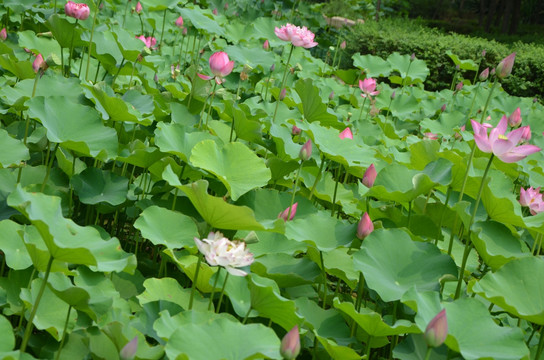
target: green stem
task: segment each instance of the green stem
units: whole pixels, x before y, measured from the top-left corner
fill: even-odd
[[[77,27],[79,19],[76,19],[74,27],[74,31],[72,33],[70,48],[69,60],[68,65],[68,74],[66,74],[67,76],[70,72],[71,74],[71,63],[73,54],[73,50],[74,38],[75,28]]]
[[[42,297],[45,290],[53,261],[53,257],[50,256],[46,269],[43,281],[40,288],[38,293],[33,307],[28,320],[27,326],[25,330],[23,339],[20,348],[20,352],[23,353],[25,352],[32,331],[33,325],[33,321],[35,316]]]
[[[213,86],[210,102],[208,109],[207,115],[206,116],[206,120],[205,125],[207,129],[208,126],[208,120],[210,116],[214,99],[215,95],[216,88],[217,86],[217,82],[214,81],[214,88]]]
[[[458,282],[454,299],[458,299],[460,295],[461,288],[463,281],[464,277],[464,273],[468,256],[472,247],[471,236],[471,228],[475,218],[485,183],[486,178],[494,157],[494,154],[491,154],[490,158],[484,172],[479,189],[473,211],[468,226],[468,232],[463,259]]]
[[[61,340],[57,354],[55,358],[57,360],[60,358],[61,350],[62,352],[63,347],[66,337],[67,325],[68,327],[70,313],[72,308],[71,304],[68,309],[67,315],[65,321],[62,338]]]
[[[299,181],[299,177],[300,173],[303,163],[302,159],[301,161],[296,175],[295,182],[291,199],[291,201],[288,212],[287,217],[287,219],[290,219],[292,208],[292,207],[294,203],[296,192]]]
[[[407,222],[407,226],[408,230],[410,228],[410,224],[412,209],[412,201],[410,201],[409,204],[408,217]]]
[[[290,61],[294,48],[294,47],[291,43],[291,46],[286,65],[281,85],[280,90],[280,94],[282,93],[281,92],[285,86],[287,75],[289,69],[289,65]],[[276,105],[272,121],[274,124],[279,104],[281,101],[279,98],[279,94],[276,103]]]
[[[363,105],[362,105],[358,120],[358,122],[360,122],[362,118],[362,115],[364,107],[366,103],[367,97],[364,97]]]
[[[138,14],[141,25],[141,35],[144,35],[144,31],[143,22],[141,15],[142,14]]]
[[[372,338],[369,334],[366,346],[366,360],[368,360],[370,359],[371,345],[370,345]]]
[[[323,168],[325,163],[325,159],[324,156],[321,156],[321,164],[317,175],[316,176],[314,183],[312,186],[309,197],[309,200],[311,200],[315,191],[317,185],[321,177]]]
[[[542,326],[540,330],[540,337],[537,350],[536,355],[534,359],[540,359],[544,346],[544,326]]]
[[[219,313],[223,298],[225,289],[226,287],[227,281],[229,277],[230,273],[228,271],[227,273],[224,282],[223,287],[222,287],[219,299],[217,307],[216,312]],[[247,314],[246,317],[248,316]],[[250,309],[251,311],[251,308]]]
[[[247,321],[249,316],[252,309],[252,307],[250,306],[242,322],[242,324],[246,324]]]
[[[325,267],[324,263],[323,254],[323,253],[320,249],[319,254],[320,252],[320,257],[322,272],[324,289],[323,292],[323,302],[322,307],[324,310],[326,306],[327,290],[327,276]]]
[[[123,20],[122,27],[124,28],[125,26],[126,18],[129,6],[130,6],[130,1],[127,1],[127,3],[125,9]]]
[[[194,277],[191,289],[191,293],[188,306],[188,310],[191,310],[192,308],[195,290],[196,290],[196,285],[198,277],[200,270],[202,260],[202,256],[199,252],[198,257],[198,259],[195,272],[195,277]]]
[[[425,360],[429,360],[430,359],[431,351],[432,353],[432,348],[428,346],[427,349],[425,357]]]
[[[53,151],[53,155],[47,165],[46,175],[45,175],[41,188],[41,192],[43,192],[45,188],[47,181],[49,177],[52,166],[56,152],[59,146],[59,143],[56,143],[55,147]]]
[[[159,50],[162,55],[162,48],[163,38],[165,26],[167,10],[168,9],[167,7],[164,11],[163,18],[163,22],[162,27],[160,40],[159,45]]]
[[[335,180],[335,186],[333,194],[332,204],[331,213],[331,217],[333,217],[335,212],[336,205],[336,201],[338,185],[340,176],[341,168],[342,170],[342,165],[339,165],[338,172],[338,173]]]
[[[269,87],[270,79],[272,74],[272,70],[268,75],[268,76],[266,80],[266,85],[265,92],[263,100],[266,102],[267,100],[268,91]]]
[[[452,186],[448,186],[447,195],[446,193],[446,198],[443,211],[442,210],[438,226],[438,232],[437,237],[435,241],[435,246],[438,242],[438,240],[441,234],[442,229],[442,225],[446,211],[451,193],[452,192],[451,187]],[[450,244],[450,248],[452,246],[452,244]],[[449,253],[451,253],[451,249],[449,251]]]
[[[26,118],[25,125],[25,130],[23,142],[25,146],[27,144],[27,140],[29,129],[30,119],[28,115],[28,113]],[[37,73],[35,77],[32,94],[31,97],[32,99],[35,95],[35,94],[37,87],[38,81],[40,77],[40,73]],[[19,167],[18,172],[17,183],[21,182],[20,181],[22,171],[22,167]],[[22,117],[22,112],[21,115]]]
[[[208,306],[208,310],[212,310],[211,309],[213,302],[213,298],[215,293],[215,289],[218,281],[221,269],[221,267],[218,267],[218,269],[216,273],[216,277],[213,285]]]
[[[124,64],[125,60],[124,56],[115,75],[114,76],[113,80],[112,81],[111,87],[113,88],[114,86],[114,84]]]
[[[96,8],[95,12],[93,16],[91,32],[88,48],[88,57],[86,66],[85,79],[87,82],[88,80],[88,75],[90,63],[91,53],[91,48],[93,40],[95,27],[96,23],[96,19],[102,0],[100,0],[97,5]]]

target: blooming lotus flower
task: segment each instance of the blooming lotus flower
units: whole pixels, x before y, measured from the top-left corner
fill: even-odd
[[[138,346],[138,337],[136,336],[129,342],[123,347],[120,353],[120,358],[123,360],[130,360],[134,359]]]
[[[180,16],[176,19],[175,24],[178,28],[183,28],[183,18],[184,17]]]
[[[353,139],[353,135],[349,127],[346,127],[339,135],[340,138],[343,139],[347,138],[349,139]]]
[[[437,347],[443,344],[447,338],[448,332],[448,326],[446,314],[446,310],[443,309],[431,320],[427,326],[425,331],[424,336],[426,342],[429,347]]]
[[[209,59],[209,63],[211,71],[215,76],[213,77],[207,76],[202,74],[198,74],[199,77],[204,80],[210,80],[215,78],[216,83],[220,84],[224,81],[224,77],[229,75],[232,71],[234,66],[234,61],[231,61],[226,53],[221,51],[222,52],[217,52],[211,55]]]
[[[275,34],[282,40],[291,42],[293,46],[298,46],[306,48],[310,48],[314,47],[319,44],[314,41],[315,34],[313,33],[304,26],[302,28],[288,23],[280,28],[275,27]]]
[[[270,46],[268,38],[267,40],[265,40],[263,44],[263,48],[265,51],[269,51],[270,50]]]
[[[209,265],[214,266],[222,266],[231,274],[237,276],[245,276],[249,273],[236,268],[248,266],[254,262],[253,254],[247,251],[245,242],[235,241],[231,241],[224,237],[222,233],[218,232],[210,232],[207,238],[201,240],[195,237],[194,240],[199,250],[205,257]]]
[[[75,18],[79,20],[85,20],[89,17],[90,13],[90,10],[87,4],[81,3],[75,3],[71,1],[68,1],[65,5],[65,14],[68,16]]]
[[[377,176],[377,173],[374,164],[371,164],[366,170],[363,176],[362,181],[363,185],[364,185],[370,189],[373,185]]]
[[[487,68],[481,72],[479,76],[480,81],[486,81],[489,76],[490,71],[489,68]]]
[[[359,86],[362,92],[361,96],[363,97],[372,96],[379,94],[379,91],[375,91],[376,89],[377,84],[375,79],[371,78],[367,78],[363,80],[359,80]]]
[[[534,215],[544,211],[544,207],[543,196],[540,192],[540,187],[536,188],[530,187],[526,190],[522,187],[520,190],[520,197],[519,202],[521,206],[529,207],[531,214]]]
[[[154,49],[155,46],[157,41],[154,37],[145,37],[144,35],[136,36],[136,38],[144,42],[145,46],[150,49]]]
[[[32,65],[34,72],[37,73],[41,70],[44,71],[49,67],[43,58],[44,57],[40,54],[38,54],[35,59]]]
[[[280,352],[284,359],[289,360],[295,359],[298,355],[301,347],[300,342],[300,337],[299,332],[298,325],[295,325],[283,338],[281,342]]]
[[[312,152],[312,144],[311,140],[308,140],[302,147],[299,153],[299,158],[303,161],[304,161],[308,160],[311,156]]]
[[[488,153],[492,153],[505,163],[512,163],[523,159],[527,156],[541,150],[539,147],[532,145],[518,145],[524,133],[529,126],[516,129],[505,135],[508,120],[506,116],[503,116],[500,121],[497,127],[493,128],[488,137],[487,130],[490,124],[480,124],[472,119],[471,122],[474,132],[474,139],[479,149],[484,152]]]
[[[7,39],[7,32],[6,28],[3,28],[0,32],[0,38],[3,42],[4,41]]]
[[[360,239],[362,240],[372,233],[374,229],[374,226],[367,212],[365,212],[362,217],[358,224],[356,236]]]
[[[496,69],[496,76],[502,79],[511,74],[513,66],[515,59],[516,53],[512,53],[501,61],[497,66]]]
[[[141,13],[143,8],[140,2],[138,0],[136,7],[135,6],[135,11],[138,15],[139,14]]]
[[[293,205],[287,208],[278,215],[278,218],[282,218],[285,222],[293,219],[296,213],[298,205],[298,202],[295,202]],[[290,215],[289,216],[289,211],[291,211]]]
[[[508,124],[512,127],[519,127],[521,124],[522,120],[521,115],[521,111],[519,107],[508,117]]]

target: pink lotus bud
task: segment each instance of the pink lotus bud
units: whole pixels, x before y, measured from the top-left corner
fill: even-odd
[[[43,70],[44,72],[46,70],[48,66],[46,62],[44,60],[42,55],[40,54],[38,54],[35,59],[32,65],[33,69],[35,73],[38,73],[39,70]]]
[[[329,94],[329,100],[333,100],[334,98],[334,94],[335,96],[334,91],[330,91],[332,92]]]
[[[489,76],[489,68],[487,68],[481,72],[479,76],[480,81],[486,81]]]
[[[158,75],[156,72],[154,75],[154,82],[156,82],[157,84],[158,80]]]
[[[446,310],[444,309],[433,318],[427,326],[425,331],[424,336],[426,342],[429,347],[437,347],[443,344],[447,338],[448,332],[448,326],[446,314]]]
[[[139,0],[135,8],[135,12],[138,14],[140,14],[141,13],[143,8],[142,7],[141,2],[140,4]]]
[[[292,131],[292,135],[298,135],[300,134],[302,130],[295,125],[293,125]]]
[[[377,174],[374,164],[371,164],[367,169],[364,174],[362,180],[363,185],[364,185],[369,188],[371,188],[374,184]]]
[[[178,28],[182,28],[183,26],[183,18],[184,17],[180,16],[176,19],[175,24]]]
[[[275,64],[273,64],[270,68],[270,72],[274,72],[275,68]]]
[[[490,71],[490,76],[494,76],[496,72],[495,68],[492,68]]]
[[[279,100],[281,101],[285,98],[286,94],[286,88],[283,88],[280,93],[279,96]]]
[[[454,135],[455,139],[459,140],[462,139],[462,135],[459,133],[462,132],[464,132],[466,129],[466,125],[464,125],[460,128],[460,132],[458,132],[457,131]]]
[[[356,236],[361,240],[365,238],[373,232],[374,228],[373,224],[367,212],[365,212],[362,217],[358,224]]]
[[[138,345],[138,337],[136,336],[121,349],[120,356],[121,360],[130,360],[134,359],[134,357],[137,351]]]
[[[347,138],[349,139],[353,139],[353,135],[349,127],[346,127],[339,135],[340,138],[343,139]]]
[[[456,91],[460,91],[463,87],[464,86],[463,82],[459,82],[456,86]]]
[[[483,57],[487,56],[486,55],[486,50],[482,50],[481,55]]]
[[[183,36],[187,35],[187,31],[188,32],[187,28],[183,28],[182,35],[185,35]]]
[[[225,3],[224,8],[224,10],[228,10],[229,5],[227,4],[229,3]]]
[[[68,1],[65,5],[65,14],[68,16],[73,17],[79,20],[85,20],[89,17],[90,13],[90,10],[87,4],[81,3],[75,3],[71,1]]]
[[[516,53],[512,53],[501,61],[497,66],[496,71],[497,76],[501,79],[502,79],[506,77],[511,74],[515,58]]]
[[[287,208],[283,211],[278,214],[278,218],[280,218],[284,220],[285,221],[293,220],[294,217],[296,213],[298,205],[298,202],[295,202],[293,205]],[[290,211],[290,215],[289,213]]]
[[[415,54],[416,53],[412,53],[410,57],[410,61],[414,61],[416,57]]]
[[[302,147],[299,153],[299,157],[302,161],[306,161],[307,160],[311,157],[312,153],[312,144],[311,140],[308,140]]]
[[[221,51],[222,52],[217,52],[211,55],[209,59],[209,63],[211,71],[214,75],[221,78],[227,76],[232,72],[234,65],[234,61],[231,61],[226,53]]]
[[[217,17],[218,13],[217,8],[214,8],[212,12],[214,16],[215,14]]]
[[[520,143],[527,142],[531,139],[531,131],[530,126],[526,126],[521,129],[523,129],[521,138],[520,139]]]
[[[265,40],[263,44],[263,48],[265,51],[269,51],[270,49],[269,40],[267,40],[269,39]]]
[[[3,28],[0,32],[0,38],[3,42],[4,41],[7,39],[7,32],[6,28]]]
[[[295,359],[298,355],[301,347],[300,342],[300,337],[299,332],[298,325],[294,325],[296,326],[288,332],[284,337],[281,342],[280,352],[284,359],[291,360]]]
[[[446,110],[446,104],[443,104],[440,110],[443,112]]]
[[[391,95],[391,100],[394,100],[396,96],[396,91],[393,91]]]
[[[434,133],[430,132],[426,132],[425,134],[424,132],[424,139],[427,140],[438,140],[438,135]]]
[[[340,47],[343,51],[346,47],[346,41],[345,40],[340,44]]]
[[[521,125],[522,122],[521,111],[519,107],[508,117],[508,122],[509,126],[513,127],[517,127]]]
[[[456,71],[459,71],[460,69],[460,65],[456,65],[455,67]]]

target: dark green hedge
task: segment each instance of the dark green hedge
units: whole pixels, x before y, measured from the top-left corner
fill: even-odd
[[[493,68],[506,56],[515,51],[517,53],[514,68],[512,74],[502,82],[506,91],[512,95],[528,97],[544,98],[544,47],[532,44],[516,43],[512,45],[507,45],[492,41],[452,33],[448,34],[422,25],[417,21],[406,19],[383,19],[378,22],[368,21],[363,25],[357,26],[348,34],[347,47],[346,51],[351,55],[358,52],[362,54],[372,54],[385,58],[395,51],[405,54],[415,53],[418,59],[426,61],[431,73],[424,84],[427,90],[439,90],[450,86],[455,70],[454,64],[445,51],[450,50],[461,59],[472,59],[477,62],[481,59],[482,50],[486,50],[486,54],[480,68],[482,70],[486,67]],[[463,74],[464,78],[473,80],[475,73],[468,71]]]

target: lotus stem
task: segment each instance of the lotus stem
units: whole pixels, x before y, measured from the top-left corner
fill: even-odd
[[[321,156],[321,164],[317,174],[313,185],[312,186],[309,197],[309,200],[311,200],[315,191],[315,189],[321,177],[323,168],[325,163],[325,160],[324,156]]]
[[[219,313],[223,298],[225,289],[226,287],[227,281],[229,277],[230,273],[228,272],[227,271],[226,275],[220,295],[217,307],[216,312]],[[246,316],[247,319],[248,314],[249,316],[249,311],[248,313]],[[250,311],[251,310],[251,306],[250,309]]]
[[[282,81],[280,89],[280,94],[282,93],[281,92],[285,86],[287,75],[289,69],[289,65],[290,61],[294,48],[295,47],[291,44],[290,50],[287,61]],[[279,108],[279,104],[282,100],[281,101],[278,94],[278,98],[276,102],[276,105],[272,121],[273,124],[275,121],[276,116],[278,108]]]
[[[287,216],[287,219],[290,219],[291,214],[293,205],[294,203],[296,192],[299,181],[299,177],[301,169],[303,164],[303,160],[301,160],[299,167],[297,171],[296,177],[290,204]]]
[[[167,9],[164,10],[163,18],[163,22],[162,27],[160,40],[159,45],[159,50],[162,55],[162,48],[163,38],[165,26],[166,19]]]
[[[212,289],[208,306],[208,310],[212,310],[211,309],[213,302],[213,298],[215,293],[215,289],[218,281],[221,269],[221,267],[218,267],[218,269],[215,275],[216,275]]]
[[[72,33],[70,48],[69,58],[68,67],[68,74],[66,74],[67,76],[70,72],[71,74],[71,63],[73,55],[73,48],[74,38],[75,28],[77,27],[79,19],[76,19],[74,27],[74,31]]]
[[[195,276],[192,283],[191,292],[188,306],[188,310],[192,310],[194,295],[197,281],[200,270],[202,260],[202,256],[199,252],[198,257],[198,259],[195,272]]]
[[[93,40],[94,32],[96,23],[96,19],[102,0],[99,0],[98,4],[97,4],[95,12],[93,16],[91,32],[88,48],[88,56],[86,68],[85,78],[86,82],[88,79],[88,75],[90,63],[91,52],[91,48]]]
[[[63,348],[64,343],[66,338],[66,333],[70,315],[72,307],[70,304],[69,306],[63,329],[63,333],[59,347],[57,354],[55,358],[57,360],[59,360],[61,352]]]
[[[45,191],[44,190],[49,177],[53,162],[54,162],[54,157],[59,146],[59,143],[56,143],[55,147],[53,151],[53,156],[49,161],[50,153],[50,147],[48,147],[47,158],[48,162],[47,163],[47,168],[46,172],[41,188],[41,192]]]
[[[366,103],[367,97],[364,97],[363,106],[362,104],[361,109],[358,120],[360,122],[362,118],[362,115],[364,107]]]
[[[322,271],[323,281],[324,288],[323,293],[323,300],[322,307],[324,310],[326,306],[327,290],[327,276],[324,261],[323,257],[323,253],[320,249],[319,254],[320,252],[320,259]]]

